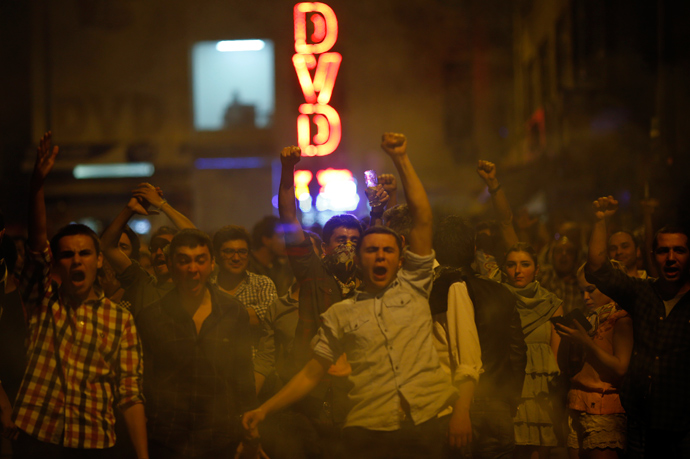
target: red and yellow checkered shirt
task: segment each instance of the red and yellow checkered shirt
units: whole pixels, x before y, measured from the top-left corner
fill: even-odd
[[[15,422],[18,427],[38,440],[74,448],[108,448],[115,444],[113,403],[123,410],[138,403],[143,403],[141,384],[143,370],[141,348],[132,316],[127,310],[105,298],[101,291],[98,300],[87,301],[75,309],[64,306],[57,284],[50,277],[51,255],[48,244],[42,253],[27,253],[27,264],[20,279],[20,289],[27,312],[29,330],[27,356],[27,368],[15,405]],[[56,353],[55,343],[60,343]]]

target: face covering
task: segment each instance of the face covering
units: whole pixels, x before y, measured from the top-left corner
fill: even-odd
[[[324,256],[324,262],[328,270],[334,275],[341,285],[345,293],[354,288],[354,277],[356,270],[354,259],[355,255],[355,245],[351,242],[347,242],[336,247],[332,253]]]

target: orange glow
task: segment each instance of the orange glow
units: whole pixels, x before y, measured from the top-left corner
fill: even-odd
[[[314,43],[319,43],[325,38],[326,34],[326,24],[325,20],[323,16],[319,14],[311,14],[311,20],[314,26],[314,31],[311,38]]]
[[[295,54],[292,59],[306,102],[311,103],[328,104],[330,100],[339,69],[343,57],[338,53],[333,52],[320,55],[317,63],[314,55]],[[314,68],[317,67],[312,80],[309,70]],[[318,100],[316,95],[318,91]]]
[[[330,182],[341,182],[352,181],[353,177],[352,172],[348,170],[341,170],[329,168],[325,170],[321,170],[316,173],[318,183],[323,187]]]
[[[298,201],[303,194],[310,195],[308,186],[312,179],[313,175],[311,171],[305,170],[297,170],[294,174],[295,196],[298,199]]]
[[[314,144],[321,144],[325,143],[328,139],[329,130],[329,124],[328,120],[325,116],[321,115],[315,115],[313,119],[314,124],[317,126],[317,134],[313,138]]]
[[[294,67],[296,71],[300,85],[302,89],[306,102],[311,103],[315,103],[317,99],[314,86],[309,72],[309,68],[314,68],[308,64],[316,61],[313,55],[295,54],[292,59]]]
[[[301,114],[298,118],[298,144],[305,156],[323,156],[333,153],[341,141],[341,125],[340,118],[336,110],[328,105],[316,104],[303,104],[298,108]],[[318,131],[313,139],[315,145],[311,145],[309,141],[310,135],[310,128],[309,119],[307,115],[324,115],[318,120],[314,121],[318,129]]]
[[[296,4],[293,11],[294,15],[294,23],[295,51],[299,54],[320,54],[329,51],[333,46],[337,40],[338,30],[338,25],[336,15],[329,6],[322,3],[313,3],[306,2]],[[307,43],[306,20],[306,13],[314,13],[311,18],[315,30],[311,37],[316,43]],[[322,18],[317,19],[313,16],[320,14]]]

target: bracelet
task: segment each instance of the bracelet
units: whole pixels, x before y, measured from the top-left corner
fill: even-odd
[[[158,209],[161,210],[164,205],[169,203],[166,201],[168,200],[163,199],[160,205],[161,206],[154,206]]]
[[[493,189],[488,189],[490,195],[495,195],[500,188],[501,188],[501,184],[500,183]]]

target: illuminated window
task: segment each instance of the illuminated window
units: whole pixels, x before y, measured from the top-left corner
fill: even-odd
[[[275,96],[274,48],[271,40],[227,40],[198,42],[192,48],[192,70],[194,125],[196,130],[209,131],[238,128],[266,128],[271,126],[274,112]]]

